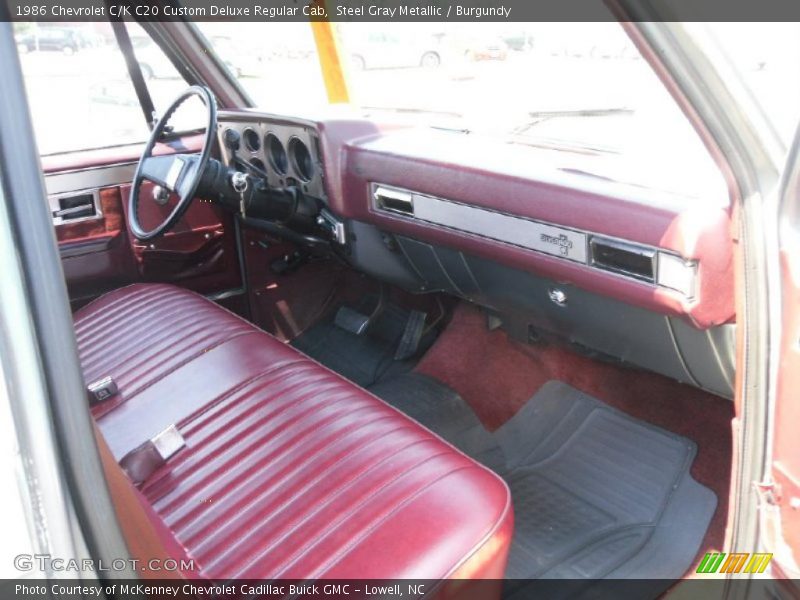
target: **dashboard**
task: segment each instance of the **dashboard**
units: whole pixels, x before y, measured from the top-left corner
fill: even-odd
[[[242,160],[266,172],[270,186],[300,185],[303,192],[320,199],[323,206],[317,224],[327,223],[332,249],[355,269],[415,293],[445,292],[479,305],[498,320],[511,336],[528,343],[552,336],[592,355],[639,366],[730,398],[733,392],[735,314],[734,310],[732,221],[727,197],[691,198],[624,184],[562,167],[553,156],[528,148],[423,128],[413,128],[345,118],[293,119],[251,111],[220,113],[219,138],[232,128],[242,137],[242,147],[235,158],[221,143],[225,163]]]

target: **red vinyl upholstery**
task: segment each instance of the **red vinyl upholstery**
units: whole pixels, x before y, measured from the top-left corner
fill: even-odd
[[[139,487],[157,527],[168,529],[186,555],[195,559],[198,575],[216,580],[234,578],[429,578],[466,577],[502,578],[514,523],[508,486],[495,475],[392,407],[199,295],[167,285],[136,285],[110,293],[75,314],[75,326],[87,383],[111,375],[121,390],[115,398],[92,409],[96,422],[116,460],[174,423],[187,444]]]

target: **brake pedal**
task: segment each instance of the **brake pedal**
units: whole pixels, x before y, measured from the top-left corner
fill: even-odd
[[[387,292],[385,284],[381,284],[377,305],[369,316],[348,307],[343,306],[339,308],[335,317],[334,324],[344,330],[357,335],[362,335],[366,333],[369,328],[382,314],[386,305]]]
[[[370,323],[370,317],[346,306],[342,306],[337,311],[334,322],[337,327],[356,335],[361,335],[365,333]]]
[[[427,318],[427,313],[414,310],[410,314],[401,340],[395,354],[394,360],[399,361],[407,359],[416,354],[419,348]]]

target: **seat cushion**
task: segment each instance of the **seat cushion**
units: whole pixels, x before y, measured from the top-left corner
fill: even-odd
[[[201,296],[170,285],[131,285],[108,293],[77,312],[75,316],[75,329],[80,358],[86,382],[90,383],[112,375],[121,392],[110,401],[96,406],[93,410],[94,416],[100,416],[206,352],[237,337],[253,333],[254,327],[238,317],[211,303]]]
[[[111,375],[121,390],[115,398],[93,410],[99,428],[117,460],[170,425],[176,424],[187,444],[144,482],[140,491],[159,527],[168,529],[186,554],[196,561],[196,572],[211,579],[250,578],[390,578],[503,577],[513,522],[509,490],[500,478],[387,404],[229,312],[191,292],[164,285],[136,285],[112,293],[75,314],[75,321],[87,382]]]

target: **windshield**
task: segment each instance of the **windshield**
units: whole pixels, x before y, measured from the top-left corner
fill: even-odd
[[[697,196],[719,195],[722,189],[716,168],[696,132],[617,22],[591,23],[339,23],[335,25],[347,65],[352,104],[366,117],[493,138],[503,142],[569,152],[565,167],[629,183]],[[199,24],[202,31],[260,108],[292,114],[325,104],[325,93],[310,27],[303,23],[279,24]],[[250,40],[251,52],[233,53],[222,39]]]

